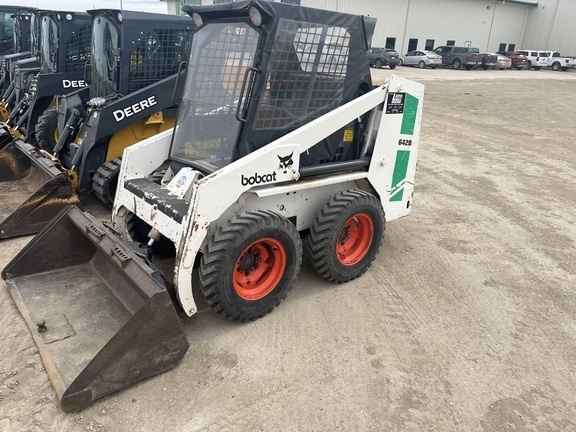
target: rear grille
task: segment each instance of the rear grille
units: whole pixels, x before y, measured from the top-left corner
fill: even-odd
[[[83,70],[85,65],[90,59],[91,45],[90,47],[91,39],[91,27],[89,24],[88,26],[80,27],[66,43],[65,48],[65,59],[64,72],[78,72]]]
[[[131,93],[177,73],[178,66],[180,62],[186,60],[191,31],[176,29],[154,29],[144,38],[143,38],[130,54],[129,67],[128,92]]]
[[[290,129],[317,118],[334,107],[339,106],[342,98],[347,69],[349,49],[350,35],[344,28],[315,25],[306,28],[301,22],[283,19],[279,23],[278,35],[272,50],[268,80],[269,85],[259,105],[254,129]]]

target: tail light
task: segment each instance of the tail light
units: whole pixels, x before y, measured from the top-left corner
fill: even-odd
[[[427,59],[432,60],[433,60],[437,57],[431,56],[427,56]]]
[[[569,63],[569,59],[565,59],[565,62],[568,63]]]
[[[471,56],[469,55],[467,55],[466,58],[468,60],[470,60]]]

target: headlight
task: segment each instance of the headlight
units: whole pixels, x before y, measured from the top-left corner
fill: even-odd
[[[256,7],[252,6],[251,6],[249,10],[249,17],[252,23],[256,26],[260,26],[262,23],[262,17],[260,12]]]
[[[199,27],[203,24],[203,20],[201,16],[196,12],[195,11],[192,15],[192,17],[193,21],[197,27]]]

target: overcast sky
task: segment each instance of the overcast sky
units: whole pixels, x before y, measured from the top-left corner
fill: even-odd
[[[43,9],[69,11],[84,11],[92,9],[120,9],[121,0],[1,0],[2,5],[10,5],[29,6]],[[127,10],[142,11],[162,13],[167,13],[167,3],[159,0],[122,0],[122,7]]]

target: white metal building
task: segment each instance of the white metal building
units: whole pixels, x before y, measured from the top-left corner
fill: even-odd
[[[333,10],[376,17],[378,21],[372,45],[394,48],[402,54],[414,49],[431,49],[437,46],[451,44],[459,46],[469,45],[484,51],[512,50],[517,49],[556,50],[565,55],[576,55],[576,0],[299,0],[302,6]],[[174,14],[180,13],[182,4],[213,4],[215,0],[168,0],[168,12]]]

